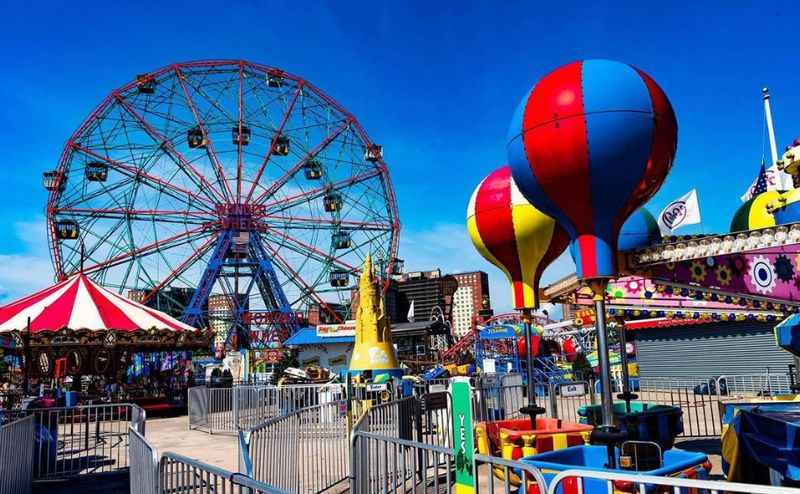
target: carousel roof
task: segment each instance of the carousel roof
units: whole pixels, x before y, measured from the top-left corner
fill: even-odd
[[[79,273],[50,287],[6,305],[0,308],[0,332],[5,332],[26,329],[30,317],[30,331],[34,333],[45,331],[54,331],[64,328],[95,331],[106,330],[130,332],[145,329],[152,329],[176,331],[196,331],[196,329],[164,313],[128,299],[100,286],[83,273]]]

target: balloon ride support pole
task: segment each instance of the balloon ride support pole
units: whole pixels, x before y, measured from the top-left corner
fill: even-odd
[[[526,346],[526,363],[527,385],[527,405],[520,409],[521,413],[530,417],[532,428],[534,431],[536,428],[536,416],[545,413],[545,409],[537,405],[535,395],[535,385],[533,371],[532,334],[531,320],[532,320],[530,309],[523,309],[523,323]]]
[[[593,442],[607,445],[608,455],[608,467],[613,469],[616,465],[615,445],[624,439],[625,435],[614,427],[612,392],[610,374],[608,338],[605,317],[605,280],[593,280],[590,285],[594,294],[597,329],[598,356],[600,371],[602,423],[592,433],[591,438]]]
[[[623,392],[617,395],[617,398],[624,400],[626,404],[626,412],[630,414],[631,410],[630,402],[638,398],[638,395],[631,393],[630,388],[629,372],[628,367],[627,344],[627,332],[623,321],[618,321],[618,332],[620,343],[620,360],[622,368],[622,378],[623,382],[622,386]]]

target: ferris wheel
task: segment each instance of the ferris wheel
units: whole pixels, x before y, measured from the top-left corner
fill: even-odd
[[[399,220],[394,195],[381,147],[371,141],[354,116],[309,82],[278,69],[241,60],[180,62],[140,76],[107,96],[67,141],[57,168],[44,174],[44,185],[49,191],[47,210],[50,250],[57,277],[62,279],[81,269],[101,284],[181,316],[191,324],[206,324],[213,297],[222,297],[230,306],[231,328],[247,328],[257,314],[291,314],[315,306],[331,320],[346,320],[351,287],[368,252],[389,275],[398,268],[397,251]]]

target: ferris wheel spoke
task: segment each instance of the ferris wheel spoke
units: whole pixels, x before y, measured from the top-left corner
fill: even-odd
[[[321,197],[327,193],[335,190],[339,190],[365,181],[382,174],[380,169],[376,168],[351,178],[341,180],[332,184],[319,187],[272,202],[264,204],[266,210],[268,214],[284,211],[302,203]]]
[[[348,270],[355,271],[359,269],[351,265],[318,249],[315,247],[284,232],[281,232],[273,229],[268,231],[270,235],[275,235],[289,242],[290,243],[280,243],[283,245],[299,253],[307,255],[312,254],[316,256],[318,261],[335,264]],[[293,248],[291,244],[295,245]]]
[[[332,142],[343,132],[350,126],[351,119],[349,118],[344,120],[339,127],[305,155],[302,159],[297,162],[281,176],[275,180],[271,186],[260,194],[253,202],[260,204],[266,199],[271,197],[287,183],[302,167],[307,160],[314,158],[317,154],[328,146]]]
[[[244,101],[244,63],[240,61],[239,65],[238,102],[237,107],[238,111],[237,118],[237,125],[239,136],[243,132],[244,122],[243,123]],[[243,139],[237,139],[237,163],[236,186],[236,199],[237,203],[241,202],[242,189],[243,169],[244,165],[243,160]]]
[[[191,95],[188,90],[185,78],[178,65],[175,65],[174,69],[185,99],[193,115],[196,125],[200,130],[206,143],[205,149],[214,168],[216,177],[219,183],[224,187],[223,191],[227,197],[231,197],[232,192],[225,176],[224,169],[219,161],[210,136],[194,102]]]
[[[145,303],[158,293],[157,292],[177,279],[189,268],[204,255],[214,244],[217,239],[217,235],[212,234],[189,256],[185,259],[176,267],[160,282],[153,287],[145,296],[142,303]]]
[[[193,83],[191,78],[187,78],[185,82],[189,87],[213,108],[225,117],[226,121],[231,122],[237,120],[231,115],[229,115],[225,108],[219,104],[219,102],[198,86]],[[205,116],[207,118],[210,113],[210,108]],[[208,120],[203,117],[204,122]]]
[[[313,288],[307,284],[297,271],[291,268],[291,263],[286,262],[279,252],[272,247],[268,242],[263,243],[272,255],[272,262],[277,265],[288,279],[300,289],[301,293],[311,296],[315,300],[331,315],[337,320],[341,320],[341,316],[332,309],[325,300],[320,297]]]
[[[58,207],[52,209],[53,213],[69,215],[71,217],[99,218],[110,219],[121,219],[135,221],[162,222],[171,223],[202,225],[216,221],[213,217],[207,213],[194,211],[170,210],[144,210],[128,208],[86,208]]]
[[[276,129],[268,150],[261,164],[251,185],[247,195],[246,203],[249,203],[257,185],[260,181],[266,167],[274,151],[276,141],[275,137],[280,136],[293,110],[297,100],[302,91],[302,85],[298,83],[298,85],[277,129]],[[255,202],[259,202],[257,199]]]
[[[269,224],[273,222],[279,222],[281,228],[288,229],[312,229],[347,230],[388,231],[392,230],[392,225],[376,222],[348,220],[344,220],[333,218],[326,218],[322,217],[318,218],[289,215],[275,215],[269,214],[262,219]]]
[[[119,172],[124,174],[133,179],[146,184],[156,190],[165,193],[170,192],[170,197],[185,203],[190,207],[204,205],[210,212],[214,212],[214,202],[209,200],[194,192],[188,190],[148,173],[141,168],[122,163],[97,153],[76,143],[72,143],[72,148],[88,156],[103,162]]]
[[[63,247],[67,250],[67,254],[64,260],[72,266],[73,270],[80,267],[80,264],[87,260],[91,263],[96,262],[95,255],[98,249],[105,244],[110,244],[112,248],[108,250],[113,253],[115,248],[119,252],[124,251],[124,246],[120,245],[116,239],[112,240],[112,237],[123,224],[124,220],[118,220],[115,225],[107,229],[104,233],[99,234],[89,226],[95,221],[88,221],[83,224],[84,235],[80,243],[72,244],[66,243]],[[85,247],[86,241],[89,236],[93,237],[93,242],[90,241],[88,251]]]
[[[186,159],[174,146],[171,141],[161,134],[149,124],[144,119],[130,104],[126,102],[122,96],[117,93],[116,98],[117,102],[134,118],[156,144],[161,147],[165,155],[178,165],[203,193],[214,203],[217,199],[225,203],[225,199],[216,188],[214,188],[202,174],[186,160]]]
[[[150,243],[140,247],[135,248],[129,251],[111,258],[86,269],[87,273],[109,268],[131,259],[140,259],[161,249],[173,248],[190,242],[203,231],[208,229],[208,225],[200,225],[185,231]]]

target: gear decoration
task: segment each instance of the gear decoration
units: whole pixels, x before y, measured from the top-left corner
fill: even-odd
[[[747,266],[747,262],[744,256],[739,255],[734,257],[730,260],[730,266],[732,271],[735,276],[739,276],[745,273]]]
[[[730,267],[723,264],[718,264],[715,270],[716,281],[720,286],[726,286],[730,285],[732,277],[732,271]]]
[[[626,284],[626,289],[629,295],[637,295],[641,292],[644,287],[644,282],[640,279],[629,279]]]
[[[764,295],[772,292],[776,284],[777,277],[773,267],[769,260],[763,256],[757,256],[753,258],[749,271],[751,283],[756,290]]]
[[[691,261],[690,269],[692,280],[698,283],[702,283],[707,275],[706,266],[702,261]]]
[[[792,281],[794,277],[794,268],[791,262],[787,257],[783,255],[779,255],[776,259],[774,265],[775,271],[778,279],[784,283],[788,283]]]

